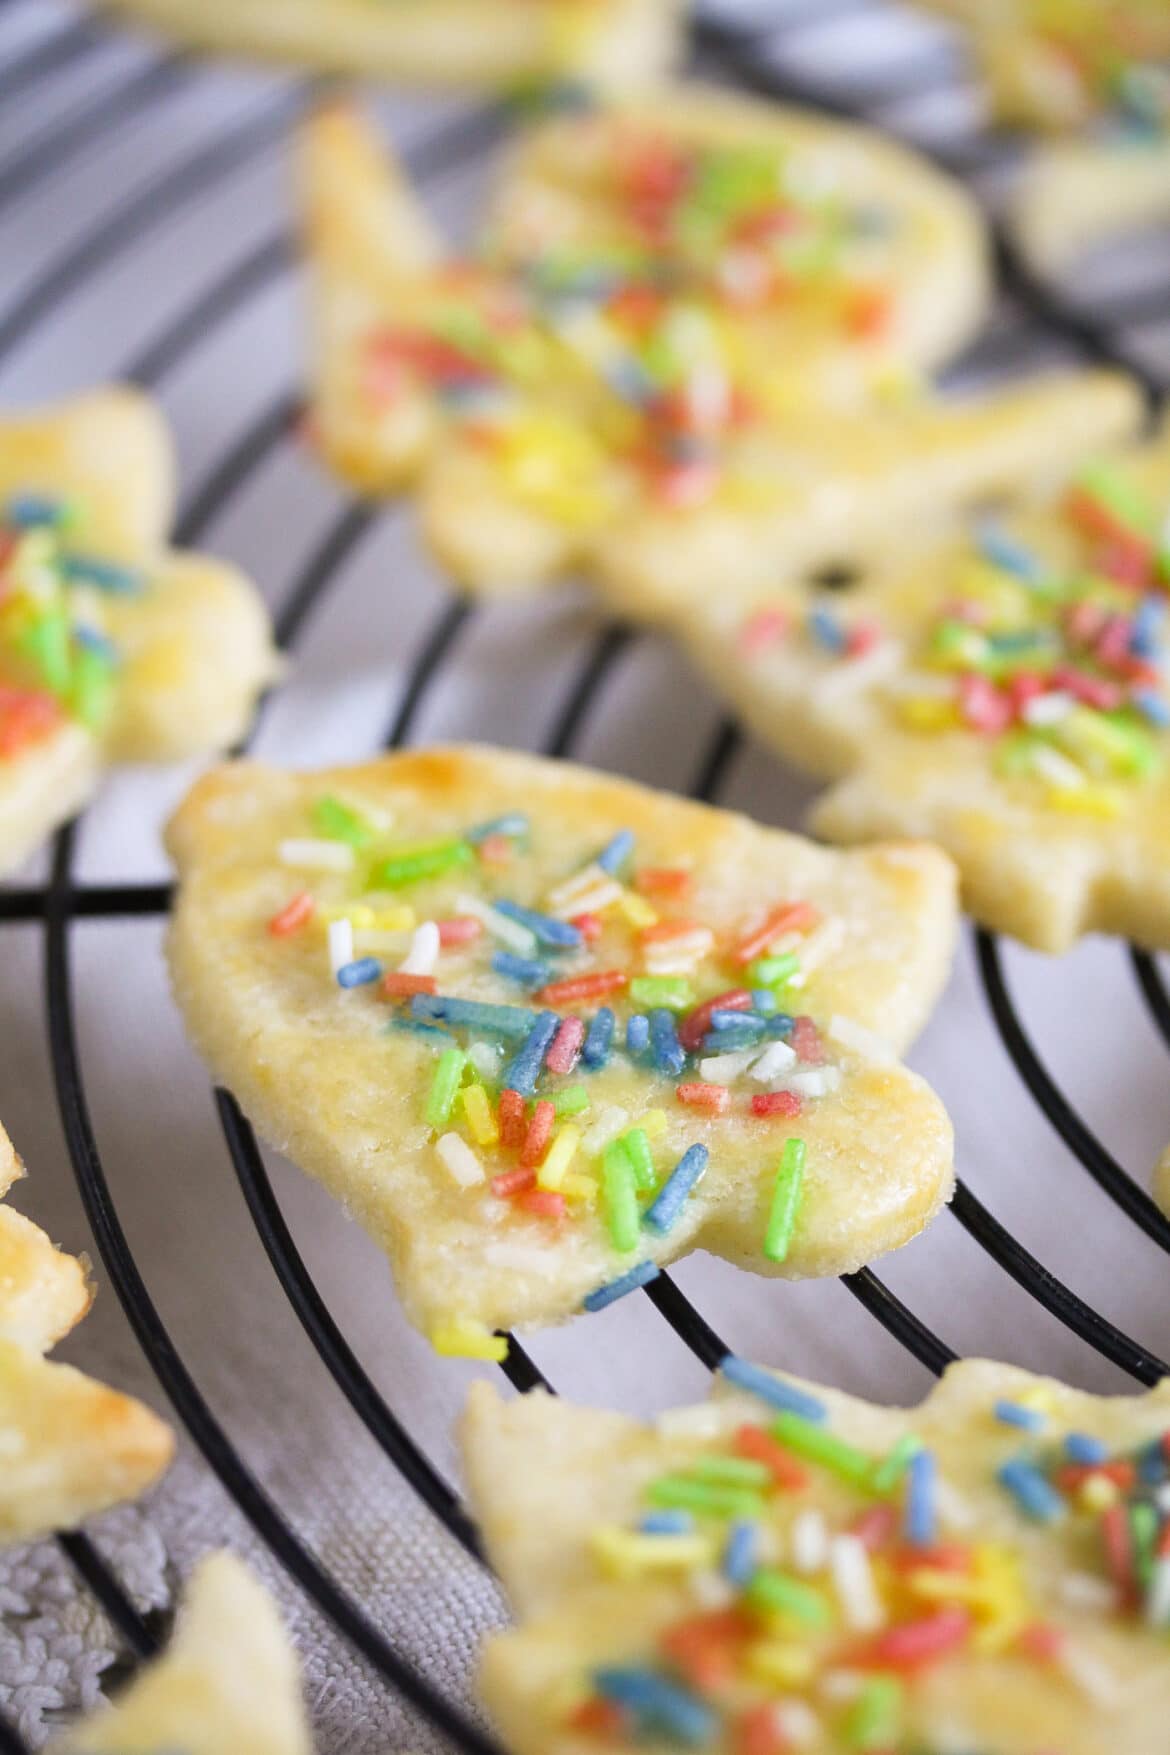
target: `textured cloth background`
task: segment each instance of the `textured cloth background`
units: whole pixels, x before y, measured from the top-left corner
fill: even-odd
[[[275,247],[289,228],[284,124],[253,126],[295,93],[294,81],[247,71],[162,65],[156,46],[115,34],[78,35],[77,16],[57,0],[4,0],[0,13],[0,387],[6,401],[44,399],[126,371],[209,289],[238,269],[235,294],[170,356],[156,386],[176,429],[188,509],[223,459],[298,383],[298,285]],[[225,1430],[304,1539],[401,1650],[451,1693],[466,1698],[477,1639],[503,1615],[495,1589],[421,1508],[368,1438],[305,1340],[256,1239],[224,1149],[208,1087],[169,1001],[156,920],[81,924],[73,934],[78,1025],[88,1093],[115,1200],[161,1316]],[[1032,1105],[998,1042],[966,942],[945,1002],[912,1059],[943,1093],[956,1120],[961,1168],[977,1194],[1053,1271],[1155,1350],[1170,1350],[1164,1260],[1101,1196]],[[291,679],[261,729],[260,752],[294,764],[358,757],[377,747],[402,697],[406,676],[449,601],[403,510],[389,510],[347,551],[327,602],[306,629]],[[429,1740],[280,1573],[190,1446],[152,1501],[104,1520],[93,1532],[145,1603],[164,1603],[199,1552],[226,1541],[247,1554],[279,1593],[301,1651],[321,1750],[337,1755],[431,1746]],[[1121,1160],[1143,1178],[1170,1131],[1166,1062],[1119,947],[1095,943],[1056,964],[1009,949],[1006,967],[1023,1012],[1049,1063]],[[415,739],[476,737],[542,748],[592,653],[600,629],[581,594],[568,589],[535,603],[476,612],[420,703]],[[287,1220],[345,1334],[386,1397],[445,1472],[456,1473],[451,1432],[472,1368],[436,1360],[401,1318],[382,1258],[332,1203],[286,1164],[271,1165]],[[676,1277],[737,1350],[883,1398],[915,1399],[927,1376],[839,1285],[770,1285],[696,1257]],[[1105,1389],[1125,1380],[1035,1305],[949,1216],[879,1272],[958,1351],[992,1353]],[[0,1559],[0,1701],[30,1732],[91,1698],[115,1644],[51,1544]],[[31,1170],[16,1199],[68,1247],[92,1250],[57,1119],[45,1030],[40,927],[0,923],[0,1112]],[[692,785],[720,715],[662,640],[633,640],[607,669],[573,741],[573,755],[668,787]],[[251,568],[274,605],[284,601],[347,504],[277,424],[199,540]],[[645,1299],[531,1342],[536,1361],[566,1393],[648,1410],[703,1393],[706,1376]],[[163,878],[156,828],[189,774],[129,772],[113,780],[85,823],[80,867],[90,881]],[[94,1313],[61,1354],[163,1405],[111,1288],[104,1284]],[[720,798],[776,823],[797,825],[807,793],[751,744],[730,762]],[[437,211],[455,227],[470,224],[491,162],[480,147],[427,184]],[[381,106],[400,145],[415,147],[461,114],[457,105],[397,97]],[[800,66],[850,67],[842,26],[827,18],[788,40]],[[18,94],[4,88],[5,70],[31,55],[45,66]],[[1152,356],[1170,360],[1170,337],[1152,327],[1136,339]],[[891,53],[889,23],[859,41],[862,54]],[[1003,310],[994,334],[1009,341],[1019,314]],[[946,114],[965,116],[961,91]]]

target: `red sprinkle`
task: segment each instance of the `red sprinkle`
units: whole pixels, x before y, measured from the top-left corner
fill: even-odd
[[[774,941],[787,932],[808,930],[818,922],[817,911],[807,902],[799,901],[781,905],[770,912],[764,922],[744,938],[731,954],[731,960],[741,966],[746,965],[765,952]]]
[[[771,644],[781,639],[788,630],[789,620],[787,613],[778,608],[762,609],[748,617],[741,626],[738,635],[738,643],[741,651],[746,655],[751,656]]]
[[[962,718],[971,729],[989,735],[998,735],[1010,725],[1014,712],[1013,704],[1009,695],[999,689],[986,678],[978,674],[970,674],[959,678],[959,701]]]
[[[482,864],[492,866],[501,866],[510,863],[513,850],[511,841],[505,835],[488,835],[477,845],[478,856]]]
[[[967,1642],[972,1621],[964,1609],[948,1607],[920,1620],[902,1624],[876,1636],[850,1653],[849,1661],[858,1667],[912,1670],[931,1665]]]
[[[846,654],[850,657],[859,657],[872,650],[881,641],[882,629],[879,622],[868,619],[862,619],[853,625],[848,634],[846,644]]]
[[[555,1116],[554,1106],[549,1099],[541,1099],[536,1104],[521,1148],[520,1165],[525,1168],[535,1168],[543,1162],[552,1133]]]
[[[823,1064],[825,1057],[824,1045],[814,1020],[806,1015],[799,1015],[794,1021],[790,1043],[802,1064],[814,1066]]]
[[[912,1572],[920,1570],[954,1573],[964,1573],[969,1571],[971,1566],[971,1554],[968,1548],[959,1544],[937,1544],[933,1546],[919,1548],[915,1547],[902,1548],[890,1556],[890,1565],[899,1572]]]
[[[1064,1630],[1050,1624],[1038,1621],[1030,1624],[1020,1631],[1016,1643],[1019,1649],[1026,1655],[1039,1662],[1053,1663],[1058,1660],[1065,1642]]]
[[[687,1106],[702,1110],[712,1114],[723,1114],[730,1104],[730,1091],[728,1087],[700,1081],[692,1081],[679,1084],[676,1088],[676,1095],[679,1101]]]
[[[567,1209],[566,1196],[557,1192],[532,1188],[521,1193],[516,1200],[516,1205],[537,1216],[559,1221],[564,1218]]]
[[[791,1118],[799,1116],[802,1109],[802,1102],[798,1094],[788,1091],[769,1092],[753,1094],[750,1104],[751,1112],[758,1117],[782,1116]]]
[[[1100,1524],[1107,1568],[1118,1588],[1125,1606],[1132,1607],[1136,1604],[1138,1594],[1136,1586],[1131,1534],[1126,1508],[1121,1504],[1115,1504],[1102,1512]]]
[[[697,1052],[710,1028],[712,1015],[715,1010],[751,1010],[754,1002],[750,991],[736,988],[703,1003],[697,1007],[684,1018],[677,1030],[679,1042],[686,1051],[692,1053]]]
[[[688,892],[692,879],[692,874],[684,868],[659,868],[647,867],[636,872],[633,879],[634,887],[639,893],[647,895],[667,895],[680,896]]]
[[[898,1527],[898,1513],[892,1505],[874,1505],[858,1515],[850,1526],[850,1531],[868,1551],[873,1552],[881,1549],[888,1543]]]
[[[1088,1481],[1095,1478],[1108,1479],[1123,1491],[1128,1491],[1135,1484],[1137,1473],[1134,1463],[1123,1458],[1096,1464],[1066,1464],[1054,1469],[1051,1478],[1054,1486],[1063,1493],[1072,1494]]]
[[[629,984],[628,971],[613,969],[566,979],[546,985],[536,996],[541,1003],[552,1006],[556,1006],[606,995],[622,990]]]
[[[434,995],[438,990],[437,978],[429,975],[416,975],[398,972],[389,972],[382,977],[381,992],[385,997],[398,998],[421,994]]]
[[[600,916],[590,911],[573,917],[570,922],[581,934],[583,939],[588,943],[595,942],[601,935],[604,928],[604,924]]]
[[[785,1755],[792,1746],[790,1740],[784,1733],[778,1721],[775,1704],[769,1703],[755,1708],[745,1714],[735,1726],[735,1755]]]
[[[661,1641],[662,1650],[694,1685],[704,1691],[715,1689],[732,1678],[737,1666],[739,1649],[751,1630],[751,1623],[741,1610],[733,1608],[698,1615],[676,1624],[668,1629]]]
[[[443,948],[473,942],[481,936],[483,929],[481,921],[473,916],[456,916],[437,922],[440,944]]]
[[[513,1197],[533,1189],[535,1184],[535,1171],[531,1169],[515,1169],[496,1176],[491,1180],[491,1188],[494,1195],[504,1199]]]
[[[498,1106],[498,1115],[501,1145],[508,1150],[520,1147],[524,1142],[526,1131],[525,1102],[518,1092],[506,1088],[501,1091]]]
[[[642,929],[639,935],[641,944],[650,945],[665,942],[704,929],[701,923],[685,918],[675,918]]]
[[[614,1740],[624,1735],[626,1728],[626,1715],[616,1703],[602,1698],[594,1698],[585,1702],[574,1710],[567,1721],[570,1728],[583,1734],[607,1740]]]
[[[13,757],[31,745],[49,736],[61,724],[62,712],[54,696],[42,691],[0,687],[0,757]]]
[[[585,1037],[585,1025],[579,1017],[571,1016],[563,1020],[547,1053],[545,1064],[548,1070],[555,1074],[570,1074],[577,1063]]]
[[[768,1468],[777,1486],[790,1491],[801,1491],[810,1484],[811,1476],[800,1462],[762,1427],[745,1423],[735,1432],[733,1444],[737,1455],[761,1463]],[[883,1511],[893,1508],[878,1507]]]
[[[293,897],[269,922],[268,930],[273,936],[280,937],[288,936],[297,931],[311,919],[315,906],[312,895],[307,891],[302,891]]]

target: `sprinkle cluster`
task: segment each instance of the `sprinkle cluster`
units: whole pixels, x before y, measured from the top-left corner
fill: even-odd
[[[107,722],[116,685],[118,654],[107,633],[104,600],[110,594],[136,594],[143,586],[137,573],[85,554],[74,545],[85,524],[78,508],[55,498],[29,493],[9,500],[0,517],[0,759],[15,757],[50,736],[65,719],[72,719],[99,733]]]
[[[404,843],[394,837],[392,822],[364,802],[328,794],[315,799],[307,835],[279,842],[278,865],[317,878],[331,899],[298,888],[267,926],[280,941],[323,929],[321,965],[340,990],[390,1004],[388,1029],[429,1045],[436,1057],[419,1101],[440,1174],[550,1225],[601,1222],[623,1271],[585,1298],[586,1309],[598,1310],[658,1273],[643,1252],[674,1229],[717,1147],[717,1118],[740,1114],[785,1124],[841,1083],[827,1036],[853,1048],[866,1033],[848,1019],[829,1019],[827,1035],[800,1005],[803,987],[840,940],[840,924],[800,899],[780,900],[727,934],[686,910],[693,884],[690,870],[640,863],[634,831],[626,827],[533,902],[526,862],[534,838],[548,833],[517,809],[442,839]],[[774,1190],[760,1250],[772,1261],[784,1261],[800,1216],[806,1145],[794,1136],[775,1147]],[[645,1082],[645,1105],[598,1101],[592,1081],[614,1060]],[[694,1118],[706,1138],[692,1140],[675,1163],[663,1163],[656,1143],[669,1129],[661,1099]],[[496,1350],[497,1341],[459,1329],[433,1337],[447,1351]],[[488,1243],[500,1267],[531,1267],[534,1244]]]
[[[1140,141],[1170,133],[1170,70],[1165,61],[1170,52],[1170,29],[1161,0],[1043,0],[1032,0],[1027,22],[1048,55],[1082,94],[1085,102],[1128,138]]]
[[[783,152],[753,145],[686,145],[633,121],[596,117],[584,123],[603,144],[596,192],[605,216],[587,247],[555,238],[505,266],[457,264],[414,324],[380,329],[368,341],[363,365],[365,393],[377,410],[392,407],[408,388],[426,387],[492,457],[512,491],[565,524],[592,524],[606,514],[620,478],[666,506],[689,506],[708,498],[725,474],[729,443],[760,418],[760,347],[750,345],[751,323],[772,313],[805,313],[837,337],[880,340],[888,324],[889,302],[881,256],[889,218],[828,191],[805,188]]]
[[[648,1736],[681,1747],[729,1746],[745,1755],[784,1755],[807,1744],[893,1755],[929,1755],[913,1730],[915,1684],[930,1672],[969,1655],[1003,1655],[1045,1669],[1106,1712],[1121,1686],[1073,1631],[1049,1616],[1050,1605],[1161,1630],[1170,1626],[1170,1432],[1124,1455],[1088,1433],[1053,1430],[1042,1390],[993,1404],[984,1417],[1004,1431],[991,1487],[1020,1519],[1065,1529],[1069,1561],[1042,1613],[1033,1599],[1021,1550],[1009,1540],[973,1533],[977,1513],[942,1474],[936,1453],[910,1433],[876,1457],[833,1432],[822,1401],[733,1356],[723,1364],[726,1378],[770,1406],[768,1423],[745,1421],[680,1468],[650,1481],[635,1525],[596,1527],[591,1540],[599,1570],[617,1580],[675,1580],[693,1605],[667,1627],[649,1664],[614,1663],[590,1672],[565,1712],[567,1725],[604,1743],[630,1745]],[[976,1725],[962,1748],[984,1751]]]

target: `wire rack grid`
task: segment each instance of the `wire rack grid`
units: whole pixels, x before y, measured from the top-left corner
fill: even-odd
[[[1,0],[0,25],[16,43],[0,72],[0,103],[34,103],[48,85],[76,79],[80,93],[0,162],[0,218],[81,165],[113,135],[153,116],[174,126],[179,143],[167,159],[59,246],[54,239],[0,318],[0,368],[14,361],[35,385],[39,359],[90,284],[122,272],[126,258],[184,209],[247,184],[254,165],[278,146],[312,89],[308,81],[266,80],[234,90],[215,131],[184,144],[183,106],[202,95],[209,77],[178,56],[137,49],[132,57],[91,18],[32,1]],[[245,1458],[173,1337],[144,1276],[98,1142],[79,1027],[74,975],[77,929],[88,922],[150,922],[167,910],[166,883],[90,880],[79,873],[77,824],[58,836],[44,882],[0,889],[0,925],[34,927],[42,935],[45,1009],[53,1080],[76,1183],[106,1271],[144,1354],[203,1457],[276,1559],[375,1672],[455,1747],[485,1755],[497,1746],[459,1701],[447,1697],[336,1577]],[[995,204],[1021,146],[989,129],[953,38],[896,7],[856,0],[736,0],[702,10],[696,32],[705,71],[749,88],[875,121],[930,153]],[[228,1091],[214,1097],[238,1187],[275,1275],[314,1350],[374,1444],[469,1556],[481,1560],[477,1534],[456,1493],[358,1355],[297,1241],[255,1136]],[[996,245],[1006,301],[987,337],[953,376],[1010,372],[1043,357],[1089,358],[1128,366],[1156,403],[1166,386],[1149,337],[1170,311],[1170,261],[1158,255],[1133,278],[1053,288],[1033,280],[997,224]],[[140,332],[117,374],[157,392],[190,369],[219,329],[256,311],[292,271],[292,243],[283,225],[250,224],[224,265]],[[1170,1224],[1088,1121],[1039,1052],[1016,1004],[1003,950],[989,933],[975,934],[975,970],[1000,1039],[1043,1118],[1120,1214],[1161,1251],[1170,1250]],[[963,1180],[950,1211],[964,1234],[1035,1303],[1121,1373],[1150,1385],[1170,1367],[1048,1268]],[[294,387],[279,381],[241,428],[212,450],[181,512],[176,539],[189,545],[230,524],[234,508],[295,432],[299,405]],[[550,756],[577,753],[638,638],[627,628],[584,621],[538,745]],[[352,501],[331,514],[292,581],[276,618],[281,646],[294,648],[389,513]],[[509,125],[498,109],[449,107],[416,115],[408,107],[398,119],[412,173],[440,199],[445,182],[478,162]],[[410,742],[482,611],[436,592],[380,742],[387,748]],[[847,1277],[847,1291],[928,1373],[939,1373],[956,1354],[948,1338],[872,1270]],[[142,1616],[94,1544],[80,1531],[57,1538],[136,1658],[151,1655],[166,1635],[165,1617]],[[645,1288],[645,1297],[703,1368],[715,1369],[729,1348],[679,1283],[686,1271]],[[725,799],[746,751],[734,722],[712,714],[688,786],[696,798]],[[1131,949],[1132,972],[1155,1029],[1170,1046],[1170,996],[1151,957]],[[504,1370],[517,1392],[551,1384],[542,1365],[513,1339]],[[0,1722],[0,1751],[25,1748],[14,1728]]]

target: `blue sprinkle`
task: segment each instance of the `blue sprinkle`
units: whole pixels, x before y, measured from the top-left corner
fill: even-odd
[[[679,1041],[674,1016],[665,1008],[656,1008],[649,1014],[649,1037],[655,1067],[659,1071],[673,1076],[682,1072],[686,1063],[686,1053]]]
[[[1003,1464],[997,1472],[998,1481],[1010,1492],[1025,1515],[1039,1522],[1053,1522],[1063,1516],[1065,1507],[1062,1498],[1037,1467],[1025,1459],[1019,1458]]]
[[[74,639],[78,645],[98,654],[109,662],[117,662],[120,658],[119,650],[115,643],[99,630],[79,623],[74,629]]]
[[[646,1259],[624,1274],[589,1293],[583,1300],[583,1307],[587,1312],[595,1313],[654,1280],[661,1271],[656,1263]]]
[[[411,1015],[418,1021],[426,1023],[440,1021],[478,1033],[518,1040],[527,1037],[533,1025],[533,1013],[526,1008],[494,1004],[448,996],[414,995],[410,1003]]]
[[[56,527],[68,521],[69,509],[68,503],[58,498],[33,494],[16,495],[5,503],[4,516],[6,522],[21,529],[49,526]]]
[[[1043,565],[1033,553],[991,520],[984,519],[978,525],[977,546],[984,559],[993,565],[1029,583],[1037,583],[1043,576]]]
[[[372,956],[345,963],[337,972],[337,983],[344,988],[352,988],[372,983],[380,977],[383,971],[383,967],[380,961]]]
[[[1131,701],[1149,721],[1160,728],[1170,725],[1170,704],[1153,689],[1143,689],[1132,692]]]
[[[1034,1432],[1043,1431],[1047,1424],[1046,1416],[1040,1411],[1006,1399],[996,1400],[993,1410],[996,1420],[1003,1424]]]
[[[551,972],[548,964],[538,959],[523,958],[507,951],[497,951],[492,955],[491,966],[494,972],[527,988],[536,989],[549,983]]]
[[[758,1035],[763,1035],[765,1027],[765,1019],[755,1017],[749,1012],[736,1010],[715,1010],[710,1015],[710,1024],[715,1033],[731,1029],[751,1028]]]
[[[556,1013],[550,1010],[538,1014],[525,1041],[505,1068],[501,1080],[501,1088],[511,1088],[526,1097],[533,1095],[544,1058],[556,1033],[560,1021]]]
[[[445,1031],[433,1025],[421,1022],[409,1017],[395,1016],[387,1026],[388,1032],[406,1032],[426,1039],[445,1048],[452,1046],[452,1037]]]
[[[641,407],[651,400],[656,393],[654,383],[636,361],[624,356],[606,369],[603,375],[610,389],[622,400]]]
[[[493,905],[498,912],[518,922],[532,931],[540,943],[556,949],[575,949],[582,943],[582,935],[579,929],[568,922],[563,922],[506,899],[495,901]]]
[[[758,1526],[749,1520],[732,1523],[722,1559],[722,1570],[727,1579],[737,1588],[743,1588],[748,1584],[755,1570],[758,1544]]]
[[[644,1214],[643,1221],[645,1226],[659,1236],[665,1236],[674,1226],[688,1197],[706,1169],[709,1156],[708,1148],[699,1142],[688,1148],[670,1174],[654,1201]]]
[[[656,1535],[678,1535],[691,1533],[694,1528],[694,1519],[688,1512],[676,1510],[649,1512],[639,1521],[638,1528],[641,1533]]]
[[[776,1013],[778,1005],[776,997],[770,989],[758,989],[751,992],[754,1011],[766,1017],[771,1017]]]
[[[1068,1433],[1064,1440],[1065,1454],[1072,1463],[1080,1465],[1094,1465],[1107,1461],[1109,1456],[1109,1449],[1105,1442],[1093,1436],[1079,1433]]]
[[[583,1044],[581,1056],[582,1062],[592,1070],[598,1070],[606,1065],[610,1057],[615,1027],[615,1015],[610,1007],[602,1007],[595,1015],[590,1024]]]
[[[778,1012],[768,1019],[766,1033],[771,1038],[787,1039],[792,1034],[796,1020],[792,1015]]]
[[[735,1355],[730,1354],[721,1361],[720,1369],[727,1380],[736,1386],[750,1392],[779,1411],[795,1413],[811,1422],[822,1423],[828,1418],[828,1410],[821,1401],[807,1393],[776,1378],[760,1367]]]
[[[636,1013],[631,1015],[627,1022],[626,1035],[626,1051],[631,1055],[641,1055],[647,1048],[649,1040],[649,1021],[647,1015]]]
[[[635,836],[631,829],[622,829],[611,839],[596,857],[595,863],[609,875],[613,877],[632,855],[635,844]]]
[[[607,1667],[593,1672],[593,1685],[599,1694],[634,1713],[644,1726],[652,1727],[685,1744],[695,1746],[714,1741],[719,1727],[715,1712],[681,1685],[647,1669]]]
[[[1163,600],[1155,594],[1147,594],[1142,600],[1134,616],[1129,646],[1131,652],[1139,656],[1153,656],[1158,647],[1158,635],[1165,617],[1165,606]]]
[[[114,595],[132,596],[141,594],[146,582],[142,573],[93,557],[70,555],[63,558],[61,565],[62,574],[70,583],[90,585]]]
[[[521,813],[508,813],[475,826],[464,832],[464,838],[474,844],[478,844],[492,836],[499,835],[514,839],[526,835],[529,831],[529,819]]]
[[[1146,1485],[1160,1485],[1167,1477],[1167,1464],[1160,1440],[1155,1440],[1141,1452],[1138,1461],[1139,1476]]]
[[[832,615],[827,609],[818,608],[809,615],[809,626],[819,643],[833,653],[845,650],[846,636]]]
[[[762,1032],[750,1027],[740,1028],[732,1025],[721,1030],[710,1032],[704,1036],[702,1045],[705,1052],[711,1054],[736,1051],[758,1045]]]
[[[904,1536],[912,1546],[928,1547],[934,1542],[936,1530],[935,1491],[937,1472],[936,1459],[931,1451],[921,1448],[910,1460],[907,1472],[908,1481],[904,1515]]]

